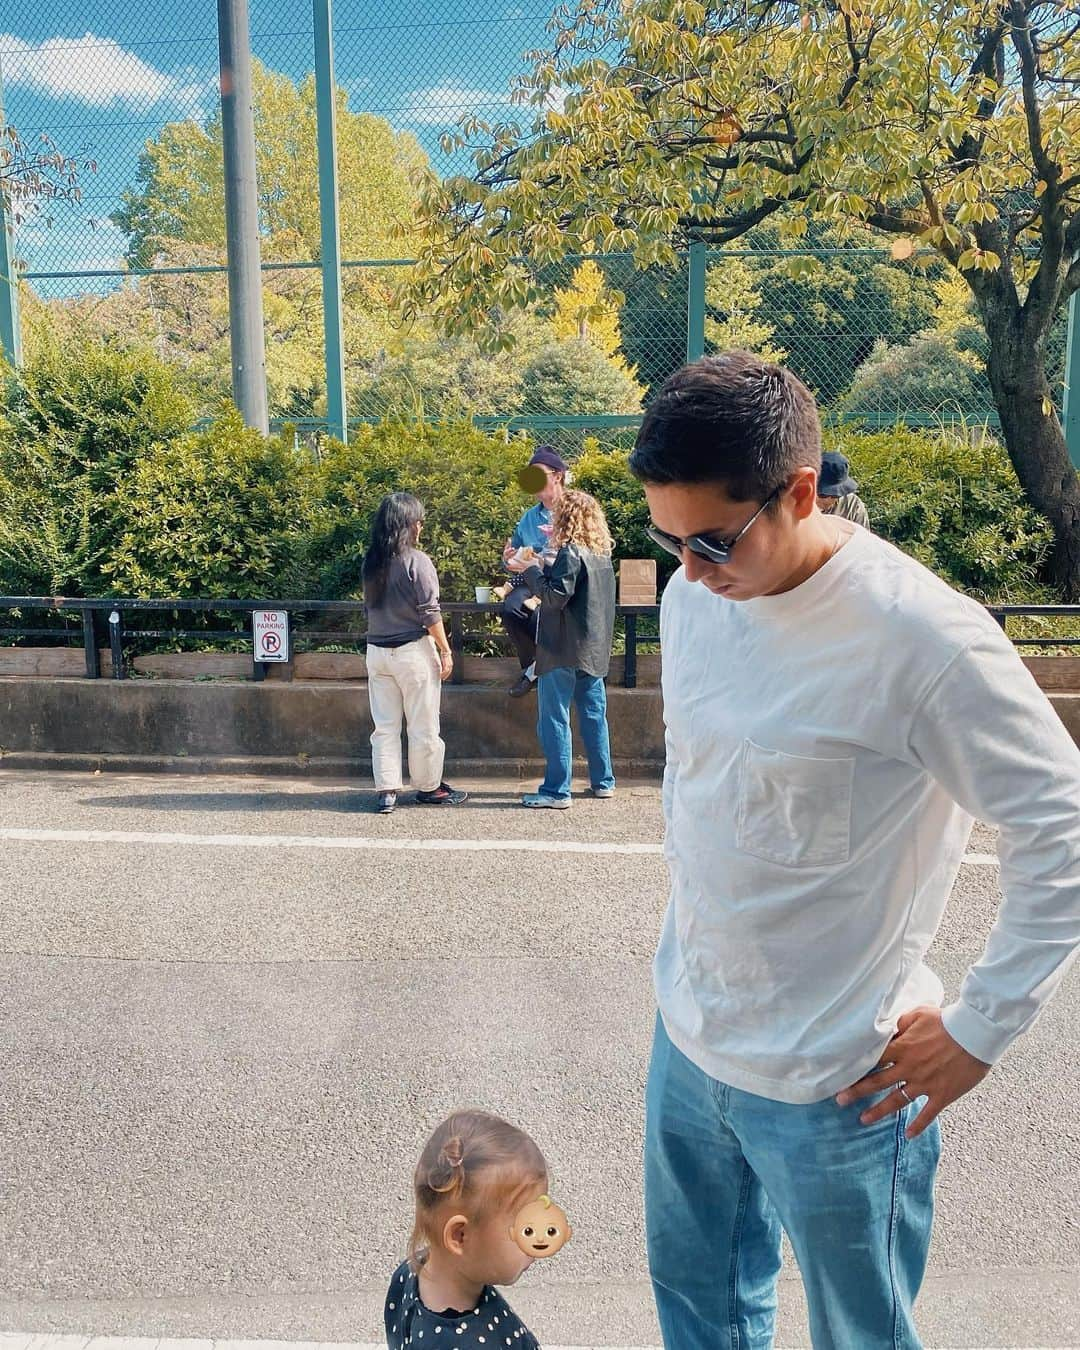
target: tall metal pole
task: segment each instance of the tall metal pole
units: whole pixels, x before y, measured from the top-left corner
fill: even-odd
[[[0,188],[0,353],[7,362],[16,367],[22,363],[21,337],[18,302],[18,280],[15,273],[13,247],[14,238],[7,197]],[[2,68],[0,68],[0,131],[6,126],[4,113]]]
[[[1080,292],[1074,292],[1069,302],[1065,376],[1065,387],[1062,418],[1065,437],[1071,461],[1075,467],[1080,468]]]
[[[313,0],[317,128],[317,151],[320,207],[322,280],[327,398],[327,431],[344,441],[347,436],[340,256],[339,200],[336,146],[336,99],[334,78],[331,0]]]
[[[268,422],[256,169],[249,26],[247,0],[218,0],[220,80],[224,151],[225,201],[233,396],[247,425],[267,434]]]

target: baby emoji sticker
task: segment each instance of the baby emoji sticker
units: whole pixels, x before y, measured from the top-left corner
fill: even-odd
[[[518,1213],[511,1231],[512,1238],[523,1253],[531,1258],[544,1258],[556,1254],[572,1236],[572,1229],[563,1210],[545,1194],[521,1208]]]

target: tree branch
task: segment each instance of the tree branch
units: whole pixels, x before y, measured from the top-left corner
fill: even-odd
[[[997,75],[1001,56],[1001,45],[1004,34],[1004,26],[998,25],[985,33],[982,45],[972,64],[968,79],[972,81],[979,77],[993,77]],[[979,160],[985,140],[985,132],[977,137],[969,130],[955,150],[951,158],[953,166],[961,169]],[[980,95],[976,117],[980,122],[988,123],[996,111],[997,99]],[[1004,80],[999,76],[999,86]]]
[[[879,209],[866,218],[865,224],[882,232],[903,235],[910,234],[923,228],[925,223],[921,220],[915,220],[895,214],[879,204]]]
[[[1011,34],[1014,46],[1020,59],[1022,89],[1029,144],[1035,165],[1042,180],[1046,182],[1052,191],[1059,172],[1058,166],[1047,155],[1042,139],[1041,117],[1036,86],[1038,77],[1036,56],[1028,23],[1028,15],[1021,0],[1012,0],[1008,12],[1011,25]]]
[[[786,206],[805,199],[807,192],[781,199],[768,198],[751,210],[738,215],[728,216],[721,221],[703,222],[687,216],[680,220],[681,228],[700,237],[706,237],[712,244],[721,244],[733,241]]]

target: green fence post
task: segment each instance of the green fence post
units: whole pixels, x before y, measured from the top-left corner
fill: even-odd
[[[1068,333],[1066,353],[1065,384],[1063,407],[1063,427],[1070,458],[1075,467],[1080,468],[1080,292],[1074,292],[1069,303]]]
[[[707,250],[704,243],[698,240],[691,240],[689,247],[688,272],[688,296],[687,361],[693,362],[705,354],[705,299]]]
[[[0,353],[7,362],[16,367],[21,365],[22,356],[18,298],[18,280],[15,273],[13,247],[14,238],[8,200],[5,194],[0,189]],[[0,131],[5,127],[2,71],[0,71]]]
[[[0,202],[0,351],[7,362],[16,368],[22,364],[21,338],[18,299],[18,280],[14,270],[14,260],[11,247],[13,237],[6,202]]]
[[[317,152],[321,225],[321,253],[327,399],[327,432],[343,440],[347,439],[340,253],[339,200],[336,150],[336,104],[334,78],[331,0],[313,0],[317,127]]]

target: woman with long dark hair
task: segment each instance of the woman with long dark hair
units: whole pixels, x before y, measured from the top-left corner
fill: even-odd
[[[364,597],[367,610],[367,659],[369,704],[375,728],[371,737],[373,770],[380,814],[394,811],[402,787],[401,734],[403,718],[407,727],[409,772],[418,804],[455,805],[467,800],[467,793],[452,788],[442,780],[445,747],[440,735],[440,686],[452,673],[453,658],[439,607],[439,579],[431,559],[417,547],[424,520],[424,507],[414,495],[401,491],[384,497],[376,511],[362,568]]]

